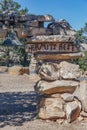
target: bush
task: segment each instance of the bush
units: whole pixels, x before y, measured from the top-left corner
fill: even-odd
[[[85,52],[85,56],[84,57],[77,60],[73,60],[73,63],[75,63],[79,65],[81,67],[79,68],[85,71],[87,70],[87,52]]]

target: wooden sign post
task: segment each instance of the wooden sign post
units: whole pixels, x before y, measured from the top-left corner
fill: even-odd
[[[75,59],[79,58],[83,56],[83,53],[80,52],[79,49],[74,42],[74,38],[70,36],[63,36],[59,35],[56,35],[52,36],[36,36],[36,38],[32,39],[29,41],[28,42],[27,48],[26,50],[27,52],[35,54],[35,58],[38,60],[64,60]]]

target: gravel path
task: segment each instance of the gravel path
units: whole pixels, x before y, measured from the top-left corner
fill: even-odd
[[[0,130],[87,130],[87,120],[83,121],[76,121],[70,124],[68,124],[65,122],[64,124],[60,125],[56,122],[49,121],[45,121],[38,119],[37,118],[38,113],[37,104],[40,97],[40,95],[34,91],[34,87],[35,83],[39,80],[39,77],[37,75],[27,76],[29,75],[17,76],[11,76],[7,74],[0,74]]]

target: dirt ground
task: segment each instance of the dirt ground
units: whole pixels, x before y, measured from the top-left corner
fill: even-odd
[[[58,122],[49,121],[45,121],[43,120],[37,119],[38,111],[37,105],[39,98],[40,100],[40,95],[36,92],[34,91],[34,87],[35,83],[39,80],[39,77],[36,75],[28,76],[30,75],[17,76],[13,76],[6,74],[2,74],[1,72],[0,77],[0,130],[87,130],[87,120],[79,121],[78,120],[73,122],[74,123],[69,124],[66,122],[65,122],[62,124],[58,124]]]

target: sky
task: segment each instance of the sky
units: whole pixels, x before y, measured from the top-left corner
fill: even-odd
[[[13,0],[19,3],[20,5],[21,3],[22,8],[23,8],[27,7],[29,9],[29,13],[39,15],[43,15],[48,14],[52,15],[55,19],[56,20],[62,19],[66,19],[75,30],[79,30],[80,28],[84,27],[84,26],[87,21],[87,0]]]

